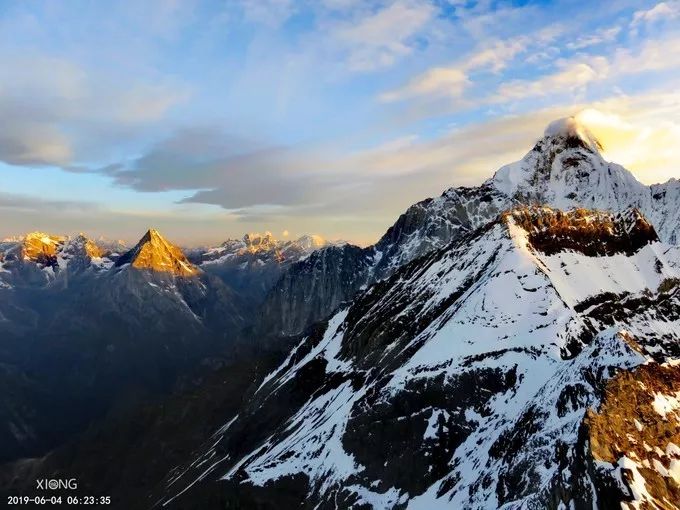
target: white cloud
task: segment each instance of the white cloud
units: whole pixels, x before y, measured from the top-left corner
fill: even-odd
[[[621,31],[621,27],[617,26],[605,28],[591,34],[579,37],[575,41],[567,42],[566,47],[572,50],[579,50],[605,43],[614,41]]]
[[[487,100],[492,103],[501,103],[534,97],[553,96],[564,94],[579,94],[584,92],[588,86],[598,82],[617,80],[621,77],[676,68],[677,64],[669,55],[680,54],[680,37],[666,39],[648,40],[636,51],[625,48],[620,48],[610,55],[578,56],[571,60],[559,61],[557,70],[534,79],[508,81],[500,85],[497,93]]]
[[[609,66],[604,58],[596,58],[587,63],[583,62],[564,63],[557,72],[543,76],[534,80],[516,80],[504,83],[500,86],[496,95],[492,98],[492,102],[504,102],[538,96],[555,95],[567,93],[576,93],[582,90],[592,82],[600,80],[607,76]]]
[[[434,16],[435,10],[430,2],[411,0],[398,0],[371,14],[362,16],[358,19],[342,23],[333,29],[331,35],[344,47],[348,54],[347,64],[351,71],[370,71],[391,66],[398,60],[412,53],[413,49],[412,40]]]
[[[77,157],[79,147],[87,154],[95,143],[111,144],[114,133],[126,132],[128,136],[134,136],[136,127],[160,120],[175,105],[189,94],[182,87],[158,78],[155,84],[136,78],[126,78],[124,83],[113,80],[103,72],[93,73],[72,61],[39,54],[0,54],[0,68],[4,70],[0,93],[0,115],[3,119],[3,129],[0,135],[0,161],[16,165],[69,165]]]
[[[655,21],[663,20],[668,21],[676,18],[680,16],[680,1],[676,0],[672,0],[667,2],[660,2],[650,9],[646,10],[639,10],[634,13],[631,25],[632,28],[636,28],[643,24],[657,22]]]
[[[468,58],[456,65],[447,67],[434,67],[415,77],[403,87],[383,93],[379,97],[380,101],[391,102],[421,96],[450,97],[460,97],[470,82],[468,75],[470,71],[487,68],[495,72],[502,70],[512,58],[525,49],[526,43],[525,37],[505,42],[499,41],[488,47],[479,50],[472,54]]]
[[[544,45],[555,38],[561,29],[555,25],[541,30],[530,36],[524,35],[501,41],[494,41],[483,45],[458,62],[450,66],[434,67],[417,76],[404,86],[384,93],[379,96],[380,101],[388,102],[423,96],[448,97],[457,98],[463,95],[465,89],[471,82],[469,76],[475,72],[488,71],[498,73],[505,69],[517,56],[524,53],[531,47],[535,45]]]
[[[676,69],[678,65],[677,60],[671,56],[680,55],[680,36],[676,36],[660,39],[652,39],[645,41],[640,50],[636,52],[623,48],[616,51],[613,58],[612,68],[616,70],[616,75],[636,74],[649,71],[658,71],[670,69]]]
[[[506,41],[498,41],[486,48],[484,48],[471,55],[463,64],[464,69],[469,70],[488,68],[494,72],[498,72],[504,69],[512,59],[526,50],[529,40],[527,37],[520,37]]]
[[[459,97],[463,92],[469,81],[466,74],[463,70],[455,68],[434,68],[413,79],[412,81],[402,88],[384,93],[380,96],[380,100],[387,102],[402,100],[410,97],[426,95],[431,96],[444,96]]]

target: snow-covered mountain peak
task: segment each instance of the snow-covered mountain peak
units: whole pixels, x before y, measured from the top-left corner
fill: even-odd
[[[89,238],[83,233],[79,233],[76,237],[70,238],[65,242],[63,250],[65,252],[79,252],[91,258],[102,258],[106,251],[94,241]]]
[[[67,238],[63,246],[60,251],[60,255],[65,258],[74,257],[78,257],[90,259],[100,259],[106,255],[106,250],[94,241],[82,233],[81,233],[74,237]]]
[[[197,273],[198,269],[190,263],[180,249],[166,240],[156,229],[149,229],[136,246],[119,258],[116,262],[117,267],[128,264],[138,269],[149,269],[155,271],[170,273],[176,276],[191,276]]]
[[[579,121],[577,117],[571,116],[552,121],[546,128],[544,132],[544,137],[548,139],[567,144],[569,146],[580,145],[584,145],[594,152],[598,152],[603,149],[601,143],[583,123]]]
[[[253,232],[245,234],[242,239],[229,239],[217,247],[207,250],[199,256],[200,263],[214,264],[240,257],[271,258],[279,262],[293,258],[297,259],[306,255],[329,244],[323,237],[313,234],[306,234],[295,240],[277,240],[270,231],[262,233]]]
[[[60,246],[65,242],[66,238],[62,236],[51,235],[43,232],[36,231],[26,234],[22,241],[22,253],[24,259],[29,260],[46,265],[52,265],[56,259],[57,252]]]
[[[562,209],[581,207],[596,209],[622,210],[635,204],[646,206],[649,188],[640,183],[629,171],[618,165],[605,161],[599,151],[600,144],[587,130],[572,117],[550,123],[545,134],[521,160],[501,167],[487,183],[504,195],[518,202],[528,204],[547,204]]]
[[[296,245],[305,250],[309,250],[309,251],[321,248],[327,245],[329,243],[324,238],[318,235],[312,234],[308,234],[300,237],[292,242]]]
[[[93,267],[98,270],[110,268],[114,263],[109,257],[109,252],[84,234],[81,233],[74,237],[68,237],[59,248],[56,257],[56,265],[55,269],[60,271],[67,268],[72,273],[85,270],[88,268]]]
[[[267,251],[277,248],[278,242],[270,231],[266,231],[263,233],[252,232],[244,235],[243,240],[247,249],[252,252],[261,251]]]

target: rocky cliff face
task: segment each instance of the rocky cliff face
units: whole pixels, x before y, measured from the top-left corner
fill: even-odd
[[[640,365],[665,367],[680,355],[680,302],[677,251],[658,241],[648,222],[635,210],[619,215],[590,211],[562,212],[546,208],[521,208],[505,214],[451,244],[402,267],[390,277],[361,292],[355,300],[312,331],[266,379],[233,420],[223,426],[192,464],[178,470],[161,503],[189,509],[197,491],[217,482],[229,506],[272,508],[283,506],[403,508],[591,508],[594,502],[605,508],[636,497],[636,471],[623,477],[617,494],[606,481],[615,479],[620,456],[606,456],[607,468],[592,441],[599,433],[593,417],[586,419],[587,409],[602,406],[600,413],[611,413],[603,397],[619,375]],[[641,391],[675,413],[671,380],[657,391],[648,383]],[[595,249],[590,230],[607,231],[612,239]],[[674,445],[665,456],[657,461],[668,470],[675,456]],[[654,494],[674,494],[673,477],[665,477],[666,488]],[[653,476],[665,476],[658,465]]]
[[[40,232],[34,232],[26,235],[20,246],[21,252],[21,256],[25,259],[44,265],[52,265],[56,263],[57,253],[58,248],[64,243],[65,238],[57,236],[53,236]]]
[[[341,304],[351,299],[371,278],[370,273],[374,267],[375,255],[373,251],[347,244],[342,246],[335,246],[315,251],[303,260],[296,263],[276,282],[263,306],[258,331],[260,335],[290,335],[304,330],[311,324],[325,318],[330,310],[334,310]]]
[[[663,363],[649,363],[641,365],[630,371],[621,371],[607,383],[599,411],[589,410],[584,427],[587,434],[586,446],[590,469],[605,498],[615,501],[621,501],[621,508],[676,508],[680,501],[680,365],[676,362]]]

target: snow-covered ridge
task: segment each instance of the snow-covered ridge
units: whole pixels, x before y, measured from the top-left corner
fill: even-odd
[[[621,369],[630,369],[654,358],[665,362],[680,353],[680,298],[672,283],[678,276],[678,252],[654,239],[636,250],[602,254],[564,248],[548,254],[529,243],[531,233],[551,231],[550,221],[559,217],[576,231],[600,224],[623,236],[647,223],[637,211],[616,215],[595,211],[559,211],[541,207],[510,210],[466,236],[399,269],[393,276],[367,289],[330,319],[324,329],[302,340],[291,356],[269,376],[235,421],[224,429],[225,437],[212,456],[218,460],[206,471],[186,473],[177,486],[212,477],[223,479],[243,501],[276,501],[276,488],[285,483],[313,507],[342,502],[342,506],[491,509],[514,508],[590,507],[601,496],[583,463],[590,463],[580,431],[587,408],[598,405],[606,380]],[[229,447],[241,443],[239,434],[253,429],[251,424],[266,424],[243,452]]]
[[[676,262],[677,256],[674,250],[660,242],[652,226],[638,210],[634,209],[621,213],[612,213],[579,209],[564,212],[545,207],[523,207],[503,214],[503,219],[515,244],[528,255],[549,278],[563,301],[570,306],[578,307],[599,295],[609,294],[619,296],[629,293],[658,292],[664,281],[672,281],[680,276]],[[578,267],[578,272],[567,269],[574,266]]]
[[[13,239],[0,242],[0,267],[6,273],[10,274],[17,264],[32,265],[48,280],[52,279],[57,273],[66,269],[79,270],[91,266],[100,269],[110,268],[113,263],[107,251],[94,241],[82,234],[73,237],[53,235],[42,232],[32,232]]]

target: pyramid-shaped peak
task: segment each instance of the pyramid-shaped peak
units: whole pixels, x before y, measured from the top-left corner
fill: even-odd
[[[550,204],[565,210],[583,205],[604,209],[621,210],[632,203],[622,194],[645,193],[644,186],[625,168],[606,161],[601,152],[602,145],[587,127],[587,115],[567,117],[551,122],[544,131],[544,135],[521,160],[505,165],[496,172],[490,181],[494,188],[507,196],[519,199],[520,203]],[[618,203],[623,198],[623,203]]]
[[[168,241],[156,230],[151,227],[135,246],[117,260],[116,265],[120,266],[128,264],[137,269],[143,269],[167,273],[171,273],[177,276],[191,276],[197,273],[198,269],[189,262],[183,252],[179,248]]]
[[[164,238],[159,231],[153,228],[149,228],[140,241],[155,242],[168,242]]]
[[[546,127],[543,137],[554,140],[558,140],[562,143],[564,143],[569,147],[581,147],[589,149],[595,152],[602,150],[602,146],[598,139],[595,137],[582,120],[581,121],[578,115],[561,118],[553,121]]]

